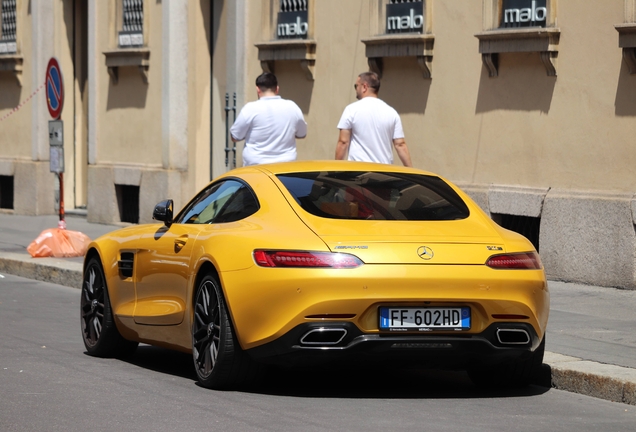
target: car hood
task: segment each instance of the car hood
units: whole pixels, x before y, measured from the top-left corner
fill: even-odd
[[[305,222],[327,245],[331,251],[354,254],[366,264],[442,264],[483,265],[490,256],[506,252],[504,241],[490,221],[473,218],[449,221],[358,221],[312,218]]]

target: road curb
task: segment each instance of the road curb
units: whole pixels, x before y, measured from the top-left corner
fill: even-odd
[[[550,352],[546,352],[544,362],[550,366],[551,380],[551,387],[611,401],[632,405],[636,405],[636,370],[619,366],[594,362]]]
[[[79,289],[82,285],[82,263],[55,258],[33,258],[29,255],[14,253],[2,252],[0,255],[0,271],[17,276],[40,281],[48,282]]]
[[[546,351],[542,372],[534,384],[630,405],[636,405],[636,370],[613,365],[598,363]],[[48,282],[79,289],[82,284],[82,262],[53,258],[33,258],[29,255],[14,253],[0,252],[0,272],[31,279]]]

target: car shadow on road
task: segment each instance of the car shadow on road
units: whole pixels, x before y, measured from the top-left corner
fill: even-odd
[[[550,390],[550,367],[544,364],[540,375],[535,381],[536,385],[518,389],[486,389],[475,386],[465,372],[444,370],[388,367],[378,366],[370,367],[350,366],[321,366],[298,368],[283,368],[268,366],[261,369],[255,381],[236,390],[241,392],[265,395],[316,398],[397,399],[459,399],[515,397],[528,397],[540,395]],[[191,380],[195,386],[197,380],[191,355],[162,348],[144,345],[140,345],[132,357],[124,360],[128,363],[142,368]]]
[[[122,360],[130,364],[146,369],[169,375],[171,375],[196,381],[197,379],[193,364],[192,355],[168,349],[141,344],[137,349],[133,355]]]
[[[247,392],[281,396],[330,398],[383,399],[461,399],[481,398],[526,397],[541,395],[549,391],[549,387],[534,385],[518,389],[484,389],[473,384],[465,371],[458,371],[432,369],[366,368],[334,368],[322,367],[310,369],[288,369],[270,368],[266,370],[255,384],[243,390]]]
[[[550,368],[544,364],[540,376],[534,381],[538,384],[519,389],[486,389],[475,386],[465,372],[433,369],[423,369],[387,367],[321,366],[301,368],[281,368],[269,366],[262,369],[255,381],[236,390],[240,392],[266,395],[321,398],[392,399],[460,399],[506,397],[525,397],[541,395],[550,390]],[[134,355],[124,361],[138,367],[191,380],[196,384],[196,376],[191,355],[170,350],[141,344]]]

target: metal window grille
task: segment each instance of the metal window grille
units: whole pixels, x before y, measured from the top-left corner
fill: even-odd
[[[14,193],[14,176],[6,176],[0,175],[0,208],[5,209],[13,209]]]
[[[17,0],[2,0],[2,4],[1,8],[2,14],[2,34],[1,40],[6,41],[16,41],[16,30],[17,26],[16,19],[16,6]]]
[[[139,223],[139,186],[127,185],[117,185],[116,183],[115,187],[121,222]]]
[[[522,235],[528,239],[539,252],[540,217],[533,217],[513,215],[503,214],[499,214],[497,218],[493,217],[502,227],[518,233]]]
[[[280,0],[280,12],[290,12],[303,11],[307,11],[308,4],[308,0]]]
[[[408,3],[422,2],[422,0],[390,0],[389,3],[391,4]]]
[[[123,25],[122,30],[125,32],[143,32],[143,0],[123,0]]]

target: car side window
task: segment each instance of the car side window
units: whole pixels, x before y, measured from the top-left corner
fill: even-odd
[[[257,202],[249,188],[241,182],[234,180],[227,180],[222,182],[216,183],[200,193],[188,206],[180,216],[176,223],[193,224],[204,224],[230,222],[242,219],[252,214],[257,211],[259,207]]]
[[[258,210],[259,206],[251,191],[245,186],[241,186],[226,202],[214,218],[213,223],[221,223],[237,221],[246,217],[254,213]]]

